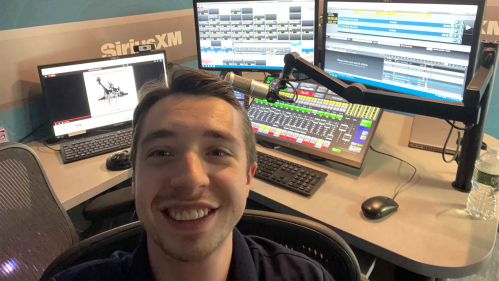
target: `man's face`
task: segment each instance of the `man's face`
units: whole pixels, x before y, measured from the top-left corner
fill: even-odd
[[[242,120],[237,111],[228,103],[220,99],[206,96],[173,95],[157,102],[150,110],[143,121],[139,139],[137,143],[137,156],[133,176],[133,189],[136,196],[136,208],[139,219],[150,237],[169,256],[182,261],[193,261],[203,259],[219,247],[226,239],[243,214],[252,176],[256,168],[256,163],[248,173],[246,161],[246,151],[244,146]]]

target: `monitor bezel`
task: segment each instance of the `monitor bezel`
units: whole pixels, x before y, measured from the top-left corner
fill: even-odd
[[[275,69],[251,68],[232,68],[228,67],[220,68],[203,67],[202,64],[200,46],[199,28],[198,24],[197,3],[202,2],[216,3],[223,2],[238,2],[235,0],[193,0],[194,21],[197,53],[198,67],[200,69],[211,71],[225,71],[256,72],[279,73],[283,70],[281,69]],[[319,12],[320,0],[314,0],[315,5],[314,36],[314,65],[318,65],[319,59],[320,59],[319,42],[318,38],[319,34],[318,30],[319,28]],[[275,0],[244,0],[245,2],[258,1],[277,1]]]
[[[429,4],[474,5],[478,6],[474,29],[474,33],[472,41],[468,70],[466,77],[465,88],[472,79],[475,72],[476,59],[478,55],[477,52],[479,44],[485,4],[485,0],[432,0],[429,2],[426,0],[324,0],[323,7],[322,31],[321,42],[321,56],[320,61],[321,69],[325,71],[325,58],[326,52],[325,48],[326,42],[327,15],[327,4],[331,2],[354,2],[377,3],[386,3]],[[460,107],[465,106],[463,102],[448,101],[422,97],[418,97],[418,99],[438,103],[451,105]],[[370,85],[364,84],[367,88],[381,90],[413,96],[409,94],[376,87]],[[354,83],[352,80],[340,79],[347,83]],[[464,96],[465,90],[463,96],[463,101],[464,101]]]
[[[52,136],[59,139],[72,138],[70,137],[76,136],[85,135],[99,130],[110,129],[117,127],[128,127],[132,125],[132,120],[104,126],[98,127],[91,129],[85,130],[85,133],[70,136],[67,134],[56,136],[54,128],[54,121],[56,121],[52,118],[51,109],[49,103],[45,86],[42,73],[42,69],[49,68],[64,66],[75,65],[85,63],[99,62],[104,61],[122,59],[132,57],[144,56],[153,54],[158,53],[162,53],[165,59],[164,61],[165,71],[169,70],[168,69],[167,62],[167,55],[165,50],[154,50],[156,51],[142,52],[118,56],[109,56],[100,58],[84,60],[65,62],[52,64],[42,65],[38,66],[38,72],[42,89],[42,93],[48,110]],[[165,72],[165,80],[167,74]]]

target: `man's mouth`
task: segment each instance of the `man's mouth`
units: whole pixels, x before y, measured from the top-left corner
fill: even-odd
[[[202,208],[198,209],[184,210],[173,209],[167,208],[169,209],[165,210],[170,218],[177,221],[190,221],[200,219],[206,216],[212,212],[213,210],[209,208]]]

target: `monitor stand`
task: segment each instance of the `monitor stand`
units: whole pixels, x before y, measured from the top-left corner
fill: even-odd
[[[45,143],[48,145],[52,145],[59,144],[60,141],[61,143],[62,139],[55,137],[51,137],[47,139],[46,138]]]

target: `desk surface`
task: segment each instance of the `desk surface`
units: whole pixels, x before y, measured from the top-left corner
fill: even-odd
[[[39,142],[33,142],[28,144],[35,152],[39,158],[55,193],[65,209],[68,210],[93,197],[130,178],[132,174],[132,170],[118,171],[108,171],[106,167],[106,160],[112,153],[105,154],[80,161],[67,164],[63,164],[61,154],[51,150]],[[53,147],[58,149],[58,146]]]
[[[414,272],[433,277],[462,277],[476,272],[489,261],[494,244],[498,225],[498,219],[484,221],[472,219],[466,212],[467,193],[462,193],[453,189],[451,185],[457,169],[457,163],[448,164],[444,163],[440,154],[409,148],[408,143],[413,118],[385,111],[372,143],[375,149],[396,156],[409,162],[417,168],[416,177],[396,196],[396,201],[400,206],[398,212],[379,221],[366,220],[361,211],[361,204],[367,199],[374,196],[393,196],[397,188],[409,180],[414,170],[410,166],[390,157],[369,151],[362,169],[350,168],[330,161],[320,162],[311,161],[300,152],[291,154],[259,147],[260,151],[311,167],[327,173],[326,182],[310,199],[279,188],[271,187],[258,179],[253,182],[251,188],[257,201],[277,210],[285,212],[287,207],[327,224],[337,231],[348,243]],[[487,135],[483,138],[487,144],[497,146],[499,141]]]
[[[369,151],[362,169],[351,168],[330,161],[313,162],[303,153],[295,151],[291,154],[276,150],[267,149],[259,146],[258,150],[314,168],[329,174],[324,184],[310,199],[254,179],[251,188],[254,199],[279,211],[293,210],[329,225],[341,235],[348,243],[407,269],[430,277],[462,277],[477,272],[490,258],[497,231],[498,219],[483,221],[471,219],[465,211],[468,194],[455,191],[451,186],[457,167],[456,163],[444,164],[440,154],[409,148],[408,143],[413,117],[384,112],[372,144],[374,148],[401,158],[416,166],[418,170],[414,180],[395,198],[400,206],[399,211],[381,221],[370,221],[363,217],[360,207],[365,200],[374,196],[393,196],[396,189],[402,185],[411,177],[413,169],[395,159]],[[111,153],[64,165],[59,154],[36,142],[28,144],[38,155],[55,192],[65,208],[69,209],[131,177],[131,170],[118,172],[106,171],[105,160]],[[491,145],[499,146],[499,141],[486,135],[483,140]]]

